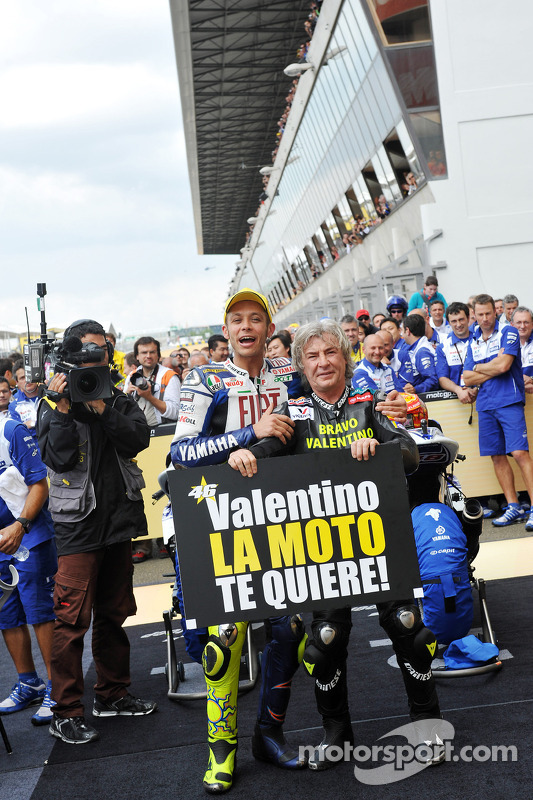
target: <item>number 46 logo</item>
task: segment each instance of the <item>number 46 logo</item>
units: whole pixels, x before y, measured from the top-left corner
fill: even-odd
[[[216,489],[219,484],[207,484],[204,477],[202,477],[201,485],[192,486],[188,496],[197,499],[197,503],[199,503],[204,499],[214,499],[216,493]]]

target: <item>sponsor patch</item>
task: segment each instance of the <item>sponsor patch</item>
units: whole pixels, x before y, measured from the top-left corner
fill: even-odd
[[[196,425],[196,419],[189,417],[185,415],[181,415],[178,419],[178,422],[187,424]]]
[[[189,403],[194,401],[194,394],[190,392],[186,392],[182,391],[180,396],[180,400],[184,402],[189,402]]]
[[[301,405],[303,404],[310,405],[312,404],[310,399],[304,396],[301,396],[297,398],[290,398],[288,401],[289,405]]]
[[[271,370],[274,375],[281,375],[291,373],[294,371],[292,365],[287,365],[282,367],[274,368]]]
[[[224,378],[223,381],[224,385],[228,388],[236,387],[240,387],[244,386],[244,381],[233,378]]]
[[[353,404],[361,402],[367,402],[373,400],[373,393],[368,391],[362,394],[358,394],[348,397],[348,404]]]
[[[195,407],[193,403],[188,403],[180,402],[180,412],[185,414],[193,412]]]
[[[224,385],[221,379],[216,375],[212,375],[208,375],[206,380],[208,387],[214,391],[221,389]]]
[[[314,419],[314,408],[310,406],[295,406],[293,405],[289,407],[289,412],[291,419],[296,420]]]

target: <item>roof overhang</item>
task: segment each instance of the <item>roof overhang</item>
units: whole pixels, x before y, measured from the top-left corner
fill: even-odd
[[[249,226],[246,221],[257,209],[262,188],[259,167],[272,164],[272,152],[276,145],[277,123],[285,108],[291,81],[283,72],[284,67],[295,60],[296,50],[307,38],[303,25],[310,12],[309,0],[170,0],[170,5],[179,81],[198,252],[208,254],[239,253]]]

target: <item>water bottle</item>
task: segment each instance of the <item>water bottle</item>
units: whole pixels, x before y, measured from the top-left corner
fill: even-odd
[[[19,561],[26,561],[28,558],[30,553],[29,549],[22,545],[18,549],[12,556]],[[0,541],[2,537],[0,533]]]

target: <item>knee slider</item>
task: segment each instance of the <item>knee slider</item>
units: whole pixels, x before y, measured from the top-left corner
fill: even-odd
[[[415,605],[403,605],[394,610],[393,615],[393,622],[397,632],[401,636],[414,636],[423,625],[419,608]]]
[[[402,650],[413,660],[421,671],[429,669],[436,652],[437,642],[433,633],[423,623],[418,607],[414,605],[398,607],[393,614],[394,625],[399,635],[403,639]]]
[[[324,621],[313,623],[313,638],[308,641],[303,656],[303,664],[309,674],[314,678],[321,680],[325,679],[330,673],[339,651],[345,648],[347,643],[347,634],[337,624]]]
[[[226,673],[230,664],[231,654],[231,647],[235,644],[238,634],[237,626],[232,623],[220,625],[218,629],[218,636],[213,634],[209,638],[202,655],[202,663],[205,676],[216,681],[221,679]]]

